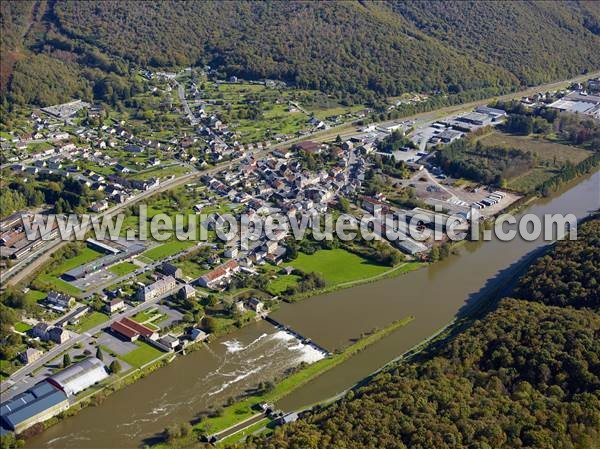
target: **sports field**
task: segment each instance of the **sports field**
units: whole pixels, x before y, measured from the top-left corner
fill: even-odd
[[[311,255],[300,253],[297,259],[291,262],[290,265],[306,273],[315,272],[321,274],[329,286],[346,282],[369,278],[383,273],[391,269],[389,266],[379,265],[373,263],[359,256],[342,249],[334,249],[330,250],[320,250]]]

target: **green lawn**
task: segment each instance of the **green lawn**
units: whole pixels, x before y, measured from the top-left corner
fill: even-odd
[[[508,182],[507,187],[514,190],[526,193],[533,191],[544,182],[554,176],[558,172],[546,167],[537,167],[513,179]]]
[[[81,290],[69,283],[55,276],[47,274],[38,275],[38,279],[42,282],[48,284],[51,289],[61,292],[73,295],[81,294]]]
[[[118,357],[130,365],[138,368],[156,359],[161,356],[163,352],[156,348],[144,342],[136,341],[135,343],[138,347],[138,348],[124,355],[121,355]]]
[[[308,255],[300,253],[297,259],[291,262],[292,266],[306,273],[315,272],[321,274],[329,286],[351,281],[368,278],[379,275],[391,269],[391,267],[375,264],[359,256],[342,249],[334,249],[330,250],[320,250],[312,255]]]
[[[146,264],[149,264],[153,262],[153,260],[147,257],[141,255],[136,258],[137,260],[142,262]]]
[[[274,295],[278,295],[285,291],[288,287],[293,286],[297,284],[298,280],[300,280],[300,276],[294,275],[281,275],[277,279],[270,281],[267,287],[268,292]]]
[[[76,267],[83,265],[101,257],[103,254],[90,248],[84,247],[77,256],[65,260],[55,266],[48,272],[39,275],[38,278],[41,282],[48,284],[49,288],[72,295],[76,295],[81,292],[78,288],[60,278],[61,275],[70,270]]]
[[[46,298],[47,294],[43,292],[36,290],[30,289],[25,295],[25,297],[28,301],[33,302],[38,302]]]
[[[154,261],[157,261],[167,257],[178,253],[188,248],[194,244],[194,242],[188,241],[172,241],[145,251],[142,255]]]
[[[130,273],[134,271],[138,268],[134,263],[130,262],[123,262],[118,264],[111,266],[108,270],[112,273],[118,276],[123,276]]]
[[[135,321],[141,323],[145,323],[148,321],[155,321],[159,320],[160,317],[165,316],[155,309],[141,311],[131,318]]]
[[[59,276],[72,269],[79,266],[83,265],[96,259],[102,256],[103,254],[90,248],[84,247],[78,255],[72,258],[66,260],[61,263],[52,269],[51,274]]]
[[[142,180],[146,180],[152,177],[159,178],[164,178],[171,175],[179,176],[189,172],[190,168],[176,164],[174,165],[153,167],[149,169],[141,171],[132,175],[127,178],[131,179]]]
[[[76,332],[81,333],[85,332],[92,328],[101,324],[109,319],[109,316],[101,312],[93,311],[82,318],[77,325],[76,324],[73,328]]]
[[[317,108],[312,109],[308,112],[313,112],[315,117],[318,119],[323,120],[330,116],[339,115],[356,112],[366,108],[362,105],[355,105],[357,106],[345,107],[343,106],[323,109]]]
[[[32,326],[22,322],[18,322],[14,324],[14,327],[16,331],[24,333],[28,331],[32,328]]]
[[[221,446],[234,443],[239,441],[248,436],[253,434],[261,429],[262,429],[273,421],[269,418],[265,418],[248,427],[243,430],[236,433],[219,441],[217,445]]]
[[[529,136],[517,136],[503,133],[499,131],[495,131],[479,139],[479,141],[488,146],[499,146],[519,149],[523,151],[530,151],[535,154],[542,160],[553,162],[563,163],[569,161],[575,164],[582,161],[590,156],[592,152],[570,145],[566,145],[541,138],[536,138]]]
[[[198,278],[210,270],[203,269],[201,265],[196,262],[192,260],[182,260],[184,261],[179,261],[174,264],[178,267],[181,268],[185,276],[188,276],[192,278]]]

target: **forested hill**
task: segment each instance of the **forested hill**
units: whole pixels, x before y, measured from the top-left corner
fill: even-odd
[[[538,83],[571,76],[600,67],[600,9],[592,2],[468,2],[464,1],[396,2],[347,1],[341,2],[305,2],[105,1],[99,2],[61,1],[14,2],[2,1],[2,14],[3,54],[19,54],[3,66],[4,98],[12,102],[50,103],[68,95],[93,95],[99,79],[109,76],[109,81],[119,84],[129,71],[139,66],[164,67],[209,64],[226,74],[250,78],[277,78],[298,86],[320,89],[341,98],[370,102],[377,98],[411,92],[444,92],[457,95],[462,100],[516,89],[519,85]],[[55,86],[56,72],[64,81],[62,86]]]
[[[523,299],[503,299],[495,310],[452,341],[440,354],[421,362],[399,364],[378,375],[365,386],[347,394],[344,399],[295,423],[277,429],[270,439],[250,437],[244,447],[248,449],[371,449],[474,449],[595,449],[600,440],[600,315],[597,308],[598,302],[597,274],[600,267],[600,219],[581,226],[578,240],[561,243],[537,262],[523,278],[518,293]],[[538,288],[546,294],[551,291],[551,283],[558,288],[557,296],[539,296]],[[564,293],[566,283],[578,293],[572,297]],[[545,278],[536,283],[529,283],[541,275]],[[553,269],[552,260],[559,265]]]

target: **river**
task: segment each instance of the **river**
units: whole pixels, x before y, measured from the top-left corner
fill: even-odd
[[[296,409],[330,397],[344,390],[428,337],[452,320],[465,306],[485,297],[504,283],[525,259],[548,243],[540,240],[530,242],[516,239],[511,241],[469,242],[459,247],[454,255],[441,262],[402,276],[310,298],[295,304],[285,304],[273,314],[275,318],[330,350],[344,347],[364,332],[389,325],[392,321],[412,315],[413,321],[284,398],[276,405],[285,410]],[[315,360],[320,355],[264,322],[258,322],[210,344],[207,348],[179,358],[169,365],[109,397],[99,406],[85,409],[75,416],[64,420],[28,442],[27,448],[129,448],[140,447],[168,425],[191,420],[200,412],[266,380],[274,378],[302,360]],[[562,190],[553,197],[537,201],[523,212],[542,216],[546,214],[570,213],[580,218],[600,207],[600,171]]]

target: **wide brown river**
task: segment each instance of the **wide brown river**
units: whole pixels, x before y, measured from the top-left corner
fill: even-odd
[[[548,243],[541,240],[531,241],[517,239],[510,241],[469,242],[459,247],[456,254],[441,262],[406,275],[311,298],[295,304],[285,304],[272,316],[330,350],[346,346],[362,333],[388,325],[395,320],[411,315],[415,317],[412,322],[286,397],[276,405],[285,410],[296,409],[336,395],[433,334],[449,322],[468,305],[486,297],[505,283],[522,266],[522,262]],[[169,365],[107,398],[100,406],[88,408],[54,426],[28,442],[26,448],[106,448],[115,449],[140,447],[168,425],[188,421],[212,405],[219,404],[264,380],[272,379],[302,360],[315,360],[320,355],[264,322],[259,322],[212,343],[206,348],[177,359]],[[580,219],[600,207],[600,171],[571,185],[553,197],[537,201],[523,212],[541,217],[546,214],[573,214]]]

